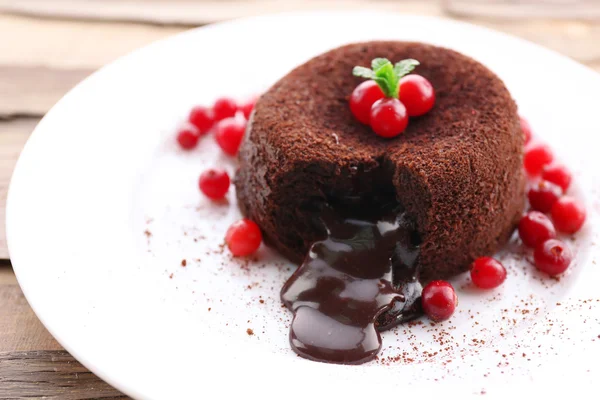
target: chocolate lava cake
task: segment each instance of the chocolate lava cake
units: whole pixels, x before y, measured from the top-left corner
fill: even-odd
[[[300,263],[313,243],[325,235],[318,221],[322,207],[363,208],[383,208],[391,201],[398,203],[412,220],[419,238],[421,281],[446,278],[465,271],[476,257],[493,254],[508,240],[521,215],[524,206],[523,139],[516,105],[502,81],[492,72],[477,61],[451,50],[420,43],[384,41],[352,44],[325,53],[296,68],[278,82],[258,100],[240,151],[240,168],[235,181],[239,203],[243,214],[260,225],[266,242],[295,262]],[[353,117],[347,101],[354,88],[364,80],[351,75],[354,65],[369,66],[372,58],[385,57],[395,62],[409,57],[421,62],[415,72],[431,81],[436,93],[436,105],[423,117],[412,118],[405,132],[394,139],[383,139]]]

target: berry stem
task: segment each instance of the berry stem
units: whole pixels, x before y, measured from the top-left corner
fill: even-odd
[[[352,75],[364,78],[374,80],[387,98],[399,98],[399,86],[400,78],[410,73],[420,63],[416,60],[412,59],[405,59],[400,61],[394,65],[387,58],[376,58],[372,60],[371,69],[360,66],[354,66]]]

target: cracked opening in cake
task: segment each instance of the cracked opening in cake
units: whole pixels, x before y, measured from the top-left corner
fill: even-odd
[[[312,213],[316,227],[321,231],[321,238],[312,243],[302,264],[284,285],[280,296],[287,307],[295,313],[290,330],[290,339],[293,349],[303,357],[319,361],[356,364],[371,360],[382,346],[379,332],[421,314],[418,262],[420,239],[414,223],[397,200],[392,185],[373,185],[371,191],[365,191],[355,184],[356,191],[333,191],[323,198],[313,200],[305,210]]]

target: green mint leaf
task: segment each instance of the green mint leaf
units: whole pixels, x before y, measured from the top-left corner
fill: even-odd
[[[393,93],[393,89],[386,78],[382,77],[376,77],[372,79],[379,85],[377,86],[379,86],[386,97],[393,97],[391,94]]]
[[[400,78],[408,74],[414,70],[416,66],[420,64],[417,60],[413,59],[404,59],[406,60],[402,60],[395,64],[394,69],[394,71],[397,77]]]
[[[393,65],[389,61],[386,63],[381,65],[375,72],[376,77],[380,79],[375,79],[381,88],[384,93],[386,97],[398,98],[398,93],[399,79],[396,73],[395,73]],[[385,84],[379,83],[385,81]]]
[[[387,64],[390,64],[391,66],[391,62],[388,59],[384,58],[376,58],[372,60],[372,62],[371,67],[374,72],[376,72],[380,69]]]
[[[371,63],[372,69],[360,66],[355,66],[353,69],[353,75],[355,76],[374,80],[378,85],[386,97],[391,98],[399,98],[399,82],[401,77],[410,73],[420,63],[416,60],[412,59],[406,59],[399,62],[394,65],[386,58],[374,58]]]
[[[360,77],[368,79],[373,79],[375,78],[375,74],[371,69],[364,67],[359,66],[355,66],[352,71],[354,76]]]

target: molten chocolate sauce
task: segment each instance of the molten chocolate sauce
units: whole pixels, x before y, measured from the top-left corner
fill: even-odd
[[[281,292],[282,301],[295,314],[290,329],[290,342],[294,351],[301,356],[312,360],[332,363],[359,364],[373,359],[381,347],[381,338],[378,330],[384,330],[399,323],[416,317],[421,314],[420,304],[421,286],[418,281],[417,260],[419,252],[415,229],[407,219],[406,214],[397,208],[387,207],[377,215],[357,216],[361,212],[354,209],[352,218],[327,208],[321,215],[321,219],[326,229],[327,237],[314,243],[303,263],[284,285]]]

